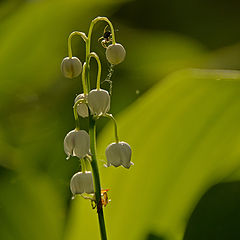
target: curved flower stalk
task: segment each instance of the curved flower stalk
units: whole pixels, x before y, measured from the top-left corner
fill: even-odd
[[[103,211],[103,206],[106,206],[108,202],[107,190],[102,190],[100,180],[97,160],[96,141],[96,121],[101,117],[106,117],[112,120],[114,124],[115,142],[109,145],[106,150],[107,166],[122,166],[128,169],[134,164],[131,161],[131,147],[125,142],[119,140],[116,119],[109,113],[110,109],[110,94],[105,90],[100,88],[101,82],[101,62],[98,56],[95,52],[91,52],[91,36],[95,24],[100,21],[108,23],[104,30],[103,36],[99,38],[103,47],[106,48],[106,57],[111,66],[111,71],[106,78],[109,82],[113,72],[113,66],[122,62],[125,58],[126,52],[123,46],[116,42],[115,34],[113,26],[107,17],[96,17],[91,23],[89,28],[88,35],[82,32],[75,31],[70,34],[68,38],[68,56],[63,59],[61,66],[62,71],[64,76],[68,78],[74,78],[82,74],[82,83],[83,93],[79,94],[74,101],[73,111],[75,120],[76,128],[68,133],[64,140],[64,150],[67,155],[67,160],[71,156],[75,156],[79,158],[81,170],[72,176],[70,183],[70,188],[73,195],[79,194],[84,198],[90,200],[93,208],[97,208],[101,239],[106,240],[107,238],[104,216]],[[73,57],[71,43],[72,37],[76,35],[80,36],[86,44],[86,57],[83,66],[81,62],[77,57]],[[91,89],[89,76],[90,70],[90,62],[91,58],[96,59],[98,66],[98,71],[96,85],[96,89]],[[89,127],[88,132],[80,128],[80,122],[81,118],[88,118],[89,122]],[[88,196],[83,195],[88,194]]]

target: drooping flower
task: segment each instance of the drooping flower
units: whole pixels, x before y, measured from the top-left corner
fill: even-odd
[[[82,64],[80,60],[76,57],[68,58],[70,57],[65,57],[62,62],[61,65],[61,70],[63,74],[66,78],[70,78],[71,79],[79,76],[82,70]]]
[[[126,52],[124,48],[121,44],[117,43],[116,44],[112,44],[107,47],[106,52],[106,57],[109,63],[114,64],[112,65],[116,65],[124,61],[126,54]]]
[[[110,97],[108,91],[101,89],[94,89],[90,91],[88,95],[88,105],[90,109],[92,114],[98,116],[103,115],[109,111],[110,107]]]
[[[71,155],[72,156],[76,156],[80,158],[80,159],[84,157],[88,154],[89,154],[90,142],[90,138],[88,134],[85,130],[77,130],[75,129],[71,131],[65,136],[64,143],[64,150],[67,155],[67,159],[69,159]]]
[[[87,104],[85,103],[78,103],[77,108],[76,107],[78,115],[82,117],[83,118],[87,117],[89,116]],[[75,99],[74,101],[75,103],[80,100],[87,100],[87,95],[83,94],[79,94]]]
[[[107,166],[111,166],[112,165],[116,167],[121,166],[121,165],[126,168],[129,169],[132,164],[133,166],[133,163],[131,161],[131,148],[129,144],[125,142],[120,142],[116,143],[112,143],[107,147],[105,152],[107,160]]]
[[[88,171],[84,172],[78,172],[72,176],[70,183],[70,188],[73,195],[74,196],[77,194],[84,194],[82,193],[92,194],[94,193],[94,189],[92,173],[91,171]]]

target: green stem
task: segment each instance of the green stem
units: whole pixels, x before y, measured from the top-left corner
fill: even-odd
[[[97,82],[96,87],[97,90],[100,90],[101,72],[101,64],[100,60],[98,56],[95,52],[92,52],[88,55],[89,61],[90,62],[91,57],[95,58],[97,62],[98,66]]]
[[[76,126],[76,130],[80,130],[80,123],[79,118],[76,107],[78,105],[76,104],[75,103],[73,109],[75,121]]]
[[[97,161],[96,154],[96,124],[95,120],[91,114],[89,117],[89,126],[90,144],[90,148],[92,156],[92,160],[91,163],[94,180],[95,189],[95,193],[97,209],[99,224],[100,229],[101,237],[102,240],[107,240],[107,238],[105,224],[103,212],[101,197],[101,187],[99,174]]]
[[[87,101],[84,99],[80,99],[74,103],[73,109],[76,126],[76,129],[79,130],[80,130],[80,125],[79,116],[77,112],[77,105],[81,103],[85,103]]]
[[[68,38],[68,52],[69,58],[72,58],[72,37],[77,35],[81,36],[81,37],[84,41],[85,42],[87,43],[88,39],[85,33],[77,31],[75,31],[71,33]],[[85,62],[83,65],[82,80],[84,94],[87,94],[88,91],[85,80],[85,70],[86,66]]]
[[[111,29],[112,39],[112,43],[115,44],[116,42],[115,38],[115,34],[113,26],[110,20],[106,17],[95,17],[97,18],[93,19],[90,25],[90,26],[88,34],[88,39],[91,39],[91,36],[94,25],[99,21],[104,21],[108,23]]]
[[[84,161],[86,160],[82,159],[81,160],[82,172],[85,173],[86,171],[86,166]]]
[[[115,119],[112,114],[105,113],[107,114],[103,115],[103,116],[108,118],[112,120],[114,124],[115,136],[116,143],[120,142],[119,141],[118,133],[116,120]]]
[[[75,31],[71,33],[68,38],[68,52],[69,58],[72,58],[72,50],[71,43],[72,37],[76,35],[80,35],[85,42],[87,41],[87,39],[86,34],[82,32]]]
[[[104,218],[101,197],[101,187],[99,174],[97,161],[96,154],[96,125],[95,120],[91,114],[89,112],[89,126],[90,144],[90,148],[92,156],[92,160],[91,163],[94,180],[95,189],[95,193],[97,208],[98,217],[101,236],[101,240],[107,240],[107,236],[106,231]],[[114,45],[116,43],[114,29],[112,23],[105,17],[97,17],[91,22],[89,30],[88,35],[85,42],[86,42],[86,74],[85,74],[88,91],[90,91],[91,88],[90,83],[90,59],[89,54],[90,56],[92,30],[96,22],[101,21],[106,21],[109,25],[111,29],[112,35],[112,41]],[[97,80],[97,87],[101,88],[100,87],[100,78],[98,82]],[[98,76],[102,75],[101,74],[101,68],[99,72],[98,70]]]
[[[82,78],[82,82],[84,95],[87,95],[88,91],[88,89],[86,83],[86,65],[85,61],[83,65]]]
[[[90,58],[88,56],[90,53],[90,38],[88,38],[86,42],[86,67],[85,71],[86,83],[88,89],[88,93],[91,89],[90,82],[90,65],[89,67]]]
[[[88,57],[89,53],[90,55],[91,38],[94,25],[99,21],[104,21],[108,23],[111,29],[112,39],[112,43],[115,44],[116,44],[115,35],[114,29],[112,24],[110,20],[108,18],[104,17],[98,17],[94,19],[93,19],[90,25],[88,33],[88,38],[87,36],[85,43],[86,41],[86,64],[87,68],[86,69],[87,83],[89,91],[91,90],[90,85],[89,68],[89,63],[90,59]]]
[[[79,99],[79,100],[75,102],[73,107],[76,112],[77,105],[81,103],[86,103],[86,100],[84,99]]]

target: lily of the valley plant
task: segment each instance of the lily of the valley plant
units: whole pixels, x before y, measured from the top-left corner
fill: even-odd
[[[105,17],[98,17],[91,21],[88,35],[82,32],[75,31],[70,34],[68,38],[68,56],[63,59],[61,66],[62,73],[67,78],[75,78],[81,75],[83,92],[78,95],[75,99],[73,109],[76,127],[67,134],[64,140],[64,150],[68,159],[72,156],[79,158],[80,164],[80,171],[73,175],[70,182],[70,187],[73,197],[79,193],[82,197],[91,201],[92,207],[97,209],[101,236],[102,240],[108,239],[107,238],[103,212],[103,206],[106,206],[108,198],[106,192],[101,189],[98,167],[96,148],[96,121],[102,117],[106,117],[112,120],[114,124],[115,142],[111,143],[106,149],[106,167],[114,166],[115,167],[122,166],[129,169],[132,164],[131,159],[131,149],[128,143],[119,140],[116,121],[110,112],[110,96],[109,92],[101,88],[101,63],[99,57],[95,52],[91,52],[91,37],[94,25],[99,21],[105,21],[107,25],[104,30],[103,36],[99,38],[103,47],[106,49],[106,57],[110,65],[110,75],[112,75],[112,70],[114,66],[122,62],[125,58],[126,52],[123,46],[116,42],[114,30],[112,23]],[[86,55],[84,64],[76,57],[73,57],[71,44],[72,36],[79,35],[85,43],[86,47]],[[90,82],[90,61],[93,57],[98,63],[98,71],[96,84],[96,88],[91,89]],[[89,122],[89,127],[88,131],[84,130],[80,128],[80,122],[81,118],[88,118]]]

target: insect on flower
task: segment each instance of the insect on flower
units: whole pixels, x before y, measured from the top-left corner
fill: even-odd
[[[105,48],[107,48],[107,45],[105,44],[108,44],[112,42],[112,35],[111,31],[107,30],[108,26],[108,24],[104,29],[103,36],[98,39],[98,41],[101,41],[102,46]]]

